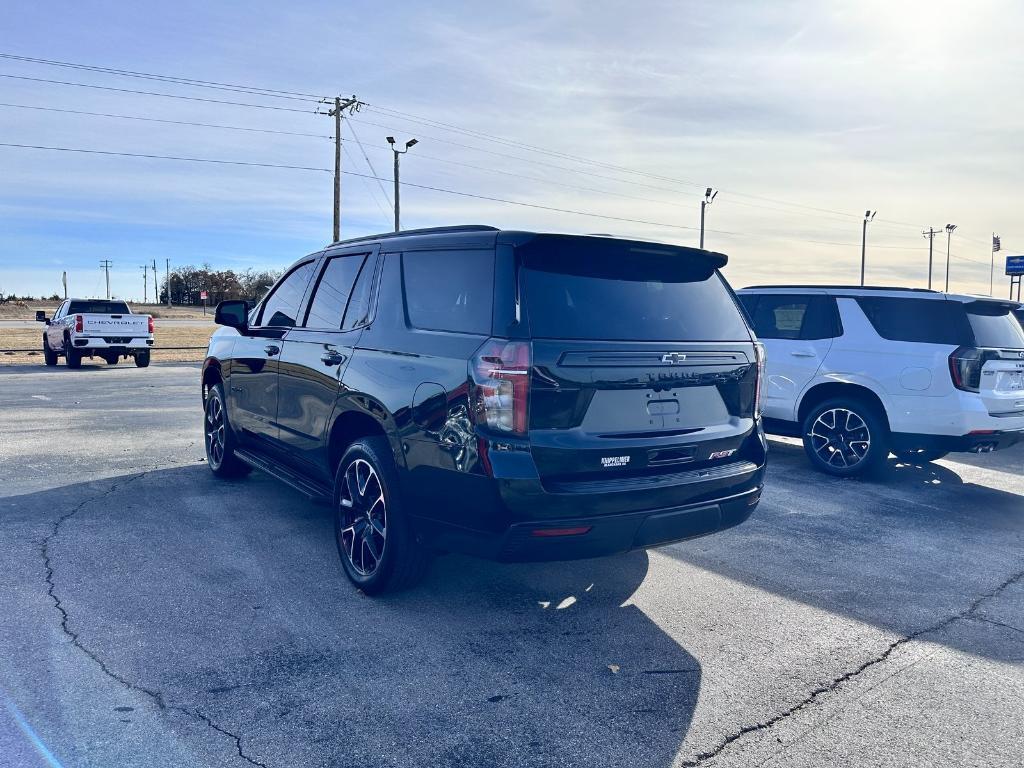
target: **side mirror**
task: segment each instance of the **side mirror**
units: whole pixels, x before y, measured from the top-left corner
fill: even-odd
[[[248,329],[248,311],[246,302],[238,300],[226,300],[219,303],[216,308],[215,313],[215,323],[236,329],[243,333]]]
[[[45,311],[41,310],[37,310],[35,314],[35,320],[38,322],[42,322],[48,325],[49,321],[46,316]]]

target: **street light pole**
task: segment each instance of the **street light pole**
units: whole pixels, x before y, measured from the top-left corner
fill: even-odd
[[[862,229],[862,253],[860,277],[860,284],[863,288],[865,284],[866,245],[866,229],[869,222],[871,222],[877,213],[877,211],[866,210],[865,212]]]
[[[392,149],[394,160],[393,171],[394,193],[394,230],[396,233],[400,231],[400,155],[406,153],[413,146],[418,143],[418,139],[411,139],[407,141],[403,150],[396,149],[395,137],[389,136],[386,139]]]
[[[954,224],[948,224],[944,226],[947,233],[947,256],[946,267],[945,288],[945,292],[949,293],[949,282],[950,260],[950,252],[951,236],[953,232],[958,226]]]
[[[705,233],[705,223],[706,207],[712,203],[718,192],[709,187],[706,190],[704,198],[701,202],[700,236],[699,248],[704,249]]]

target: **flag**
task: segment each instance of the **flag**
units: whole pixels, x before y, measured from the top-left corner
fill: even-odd
[[[1000,236],[996,235],[993,235],[992,240],[992,251],[997,252],[1001,250],[1001,243]]]

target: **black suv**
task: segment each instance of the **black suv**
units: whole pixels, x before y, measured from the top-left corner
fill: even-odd
[[[423,572],[432,551],[456,551],[508,561],[555,560],[597,556],[702,536],[737,524],[748,518],[760,498],[766,453],[758,403],[763,357],[720,270],[728,259],[719,253],[608,237],[543,234],[464,226],[403,232],[340,242],[296,262],[253,310],[240,301],[221,302],[215,318],[225,327],[214,334],[202,372],[207,462],[217,476],[239,476],[256,467],[334,506],[338,549],[348,577],[368,594],[409,585]]]

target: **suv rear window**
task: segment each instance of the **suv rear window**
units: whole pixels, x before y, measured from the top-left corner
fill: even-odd
[[[76,313],[87,314],[93,313],[98,314],[130,314],[130,310],[125,302],[116,301],[94,300],[87,300],[83,301],[72,301],[69,306],[67,314],[74,314]]]
[[[856,300],[878,334],[888,340],[924,343],[946,344],[957,346],[971,344],[973,335],[964,313],[962,303],[944,300],[889,297],[858,297]]]
[[[536,243],[520,247],[520,284],[527,307],[531,334],[537,338],[644,341],[746,341],[751,338],[738,305],[718,271],[698,257],[670,251],[640,250],[626,243],[591,242],[569,239]]]
[[[494,282],[494,250],[412,251],[402,255],[404,289],[408,322],[413,326],[422,329],[485,335],[491,334]]]
[[[976,346],[1000,348],[1024,349],[1024,331],[1011,312],[1008,306],[992,302],[974,302],[966,306],[967,317],[974,334]]]

